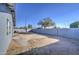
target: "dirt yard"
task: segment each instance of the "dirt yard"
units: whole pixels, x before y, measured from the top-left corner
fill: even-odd
[[[13,39],[10,44],[6,54],[11,54],[9,55],[15,54],[19,54],[27,51],[27,52],[32,50],[34,48],[38,48],[46,46],[50,44],[53,44],[59,41],[59,40],[51,37],[38,34],[34,33],[21,34],[15,33]]]
[[[72,39],[68,38],[55,36],[45,35],[33,33],[21,34],[19,34],[15,33],[12,41],[11,42],[6,54],[10,54],[10,55],[14,54],[27,55],[79,55],[79,41],[75,40],[77,39]]]

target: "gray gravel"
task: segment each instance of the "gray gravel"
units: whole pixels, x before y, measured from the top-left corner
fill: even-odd
[[[26,52],[19,54],[22,55],[78,55],[79,53],[79,42],[74,39],[70,39],[61,37],[58,37],[59,40],[60,41],[54,44],[52,44],[39,48],[32,49],[31,51]]]

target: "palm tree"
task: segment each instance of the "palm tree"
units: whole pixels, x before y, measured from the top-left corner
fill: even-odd
[[[48,17],[46,18],[45,18],[39,21],[38,24],[38,25],[42,25],[40,26],[44,28],[51,26],[55,26],[55,24],[52,20],[52,19]]]

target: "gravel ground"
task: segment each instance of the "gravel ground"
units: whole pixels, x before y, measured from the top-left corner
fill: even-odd
[[[78,55],[79,53],[79,44],[75,39],[71,39],[60,37],[55,37],[59,39],[59,42],[55,43],[56,44],[52,44],[39,48],[35,48],[30,51],[19,54],[20,55]]]

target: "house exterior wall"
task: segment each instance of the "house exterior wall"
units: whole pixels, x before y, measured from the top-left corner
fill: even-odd
[[[0,4],[0,54],[5,54],[8,48],[10,42],[12,38],[13,30],[13,22],[12,15],[10,9],[5,5],[7,4]]]

